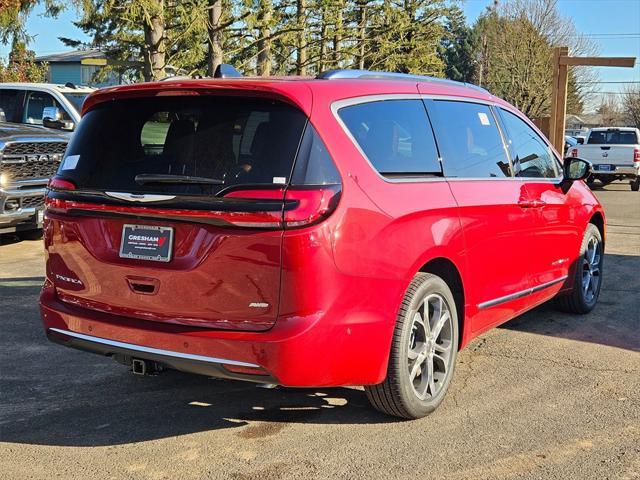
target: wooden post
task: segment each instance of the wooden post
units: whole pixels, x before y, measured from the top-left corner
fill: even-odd
[[[556,145],[555,136],[556,132],[555,125],[557,124],[558,90],[560,47],[555,47],[553,50],[552,66],[553,70],[552,80],[551,101],[550,123],[548,135],[549,134],[548,138],[551,144],[555,146]]]
[[[568,57],[568,47],[558,47],[558,63],[556,100],[556,115],[554,139],[554,143],[553,144],[558,152],[564,152],[564,135],[566,115],[567,92],[568,82],[568,66],[561,61],[564,58]]]
[[[549,129],[549,140],[558,152],[562,152],[564,147],[564,135],[566,116],[566,111],[568,80],[568,67],[577,65],[590,66],[606,66],[629,67],[633,68],[635,65],[635,57],[568,57],[568,47],[555,47],[553,50],[553,73],[551,99],[551,113]]]

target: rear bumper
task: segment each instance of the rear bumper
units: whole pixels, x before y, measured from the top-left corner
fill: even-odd
[[[168,368],[191,373],[215,377],[242,380],[260,383],[276,383],[274,378],[265,373],[265,375],[249,375],[230,371],[229,368],[236,368],[259,369],[259,365],[225,359],[152,348],[123,342],[116,341],[55,328],[49,328],[46,333],[49,340],[62,345],[92,353],[119,358],[126,364],[130,364],[132,359],[142,359],[156,362]]]
[[[270,330],[263,332],[217,330],[129,318],[91,310],[67,304],[58,299],[52,286],[47,280],[41,294],[40,308],[46,334],[51,340],[66,346],[113,357],[125,357],[155,361],[169,368],[203,375],[296,387],[316,387],[379,384],[385,377],[393,326],[386,318],[374,312],[353,317],[338,316],[331,311],[280,318]],[[231,371],[234,367],[249,368],[260,367],[259,375],[248,375]]]
[[[615,169],[614,170],[606,171],[597,170],[598,165],[594,165],[593,175],[598,176],[623,176],[634,177],[639,175],[639,169],[634,166],[618,165],[614,165]]]

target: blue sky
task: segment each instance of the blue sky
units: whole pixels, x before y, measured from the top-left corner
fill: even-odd
[[[572,19],[579,33],[587,35],[597,44],[601,56],[633,56],[638,57],[635,68],[597,68],[599,79],[603,82],[640,82],[640,0],[558,0],[558,7],[562,14]],[[72,10],[64,12],[56,19],[42,17],[42,7],[37,7],[29,19],[27,25],[28,31],[35,37],[30,46],[39,55],[63,51],[67,49],[57,38],[61,36],[79,39],[86,39],[83,33],[71,24],[78,14]],[[461,5],[470,24],[492,3],[492,0],[463,0]],[[605,92],[619,92],[626,85],[622,83],[600,83],[596,89]],[[0,57],[4,57],[8,54],[9,46],[0,45]]]
[[[598,55],[606,56],[637,57],[635,68],[617,68],[609,67],[596,69],[601,82],[640,82],[640,0],[558,0],[558,7],[562,15],[572,19],[578,33],[586,35],[594,41],[598,49]],[[465,0],[462,5],[468,22],[472,23],[489,5],[493,4],[493,0]],[[625,83],[600,83],[594,90],[605,92],[619,92],[625,87]]]

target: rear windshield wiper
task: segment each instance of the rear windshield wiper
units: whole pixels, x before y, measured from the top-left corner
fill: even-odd
[[[135,182],[139,184],[169,183],[172,184],[203,184],[220,185],[224,184],[224,181],[219,179],[195,176],[163,174],[139,174],[135,176]]]

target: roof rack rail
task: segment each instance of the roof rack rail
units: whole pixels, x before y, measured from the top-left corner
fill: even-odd
[[[315,78],[328,80],[337,79],[385,79],[405,81],[430,82],[470,87],[484,92],[488,92],[484,88],[471,84],[437,77],[403,73],[374,71],[353,69],[335,69],[319,73]]]

